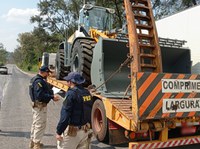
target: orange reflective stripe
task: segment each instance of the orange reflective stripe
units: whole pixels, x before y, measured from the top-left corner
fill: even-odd
[[[157,76],[159,74],[155,73],[152,73],[146,80],[139,89],[138,92],[138,99],[140,99],[140,98],[148,87]]]
[[[150,118],[156,117],[155,116],[157,113],[162,107],[162,105],[163,99],[168,98],[171,96],[171,93],[165,93],[162,98],[161,98],[157,104],[153,110],[152,108],[152,112],[147,116]],[[167,74],[162,78],[164,79],[168,79],[173,75],[171,74]]]
[[[139,81],[141,77],[142,77],[144,73],[137,73],[137,81]]]
[[[180,112],[176,114],[176,117],[181,117],[182,116],[184,112]],[[193,80],[197,78],[197,75],[192,75],[189,79]],[[191,92],[187,98],[191,98],[194,97],[196,94],[196,92],[194,96],[193,96]],[[190,111],[189,116],[193,116],[196,112],[191,112]]]
[[[146,110],[148,106],[149,108],[149,106],[155,98],[159,92],[162,88],[161,83],[158,83],[153,90],[146,99],[145,101],[141,106],[140,117]]]

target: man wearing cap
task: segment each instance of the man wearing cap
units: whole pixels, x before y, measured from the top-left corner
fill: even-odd
[[[50,101],[51,99],[55,101],[57,101],[59,100],[59,96],[53,94],[53,90],[51,89],[49,85],[46,81],[46,79],[48,76],[50,71],[48,67],[47,66],[43,66],[39,69],[39,73],[36,76],[31,79],[29,87],[29,92],[32,102],[33,121],[31,129],[30,139],[31,139],[29,146],[31,148],[36,149],[40,149],[41,144],[41,140],[44,134],[46,125],[47,117],[47,105]]]
[[[89,124],[91,120],[91,113],[92,105],[93,103],[92,98],[88,90],[85,89],[82,85],[85,81],[85,79],[77,72],[72,72],[68,74],[68,76],[64,78],[67,82],[67,84],[69,88],[67,92],[66,93],[65,100],[64,100],[60,115],[60,120],[57,126],[56,136],[57,140],[62,141],[63,141],[63,149],[74,149],[81,148],[88,149],[91,137],[89,137],[91,131],[89,131],[90,127]]]

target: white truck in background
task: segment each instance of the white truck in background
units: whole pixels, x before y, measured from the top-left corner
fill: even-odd
[[[50,67],[50,69],[55,69],[55,65],[56,53],[50,53],[44,52],[42,57],[42,61],[41,66],[45,65]]]
[[[158,36],[163,38],[178,39],[187,41],[188,42],[184,45],[191,49],[192,70],[192,73],[196,73],[199,74],[200,72],[200,45],[199,47],[200,39],[200,28],[199,30],[200,24],[200,5],[199,5],[177,13],[173,15],[169,16],[166,17],[157,21],[156,22],[157,29],[158,33]]]

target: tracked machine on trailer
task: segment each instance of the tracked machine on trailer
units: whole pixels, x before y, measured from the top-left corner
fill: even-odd
[[[200,76],[196,74],[191,74],[191,70],[190,49],[181,47],[185,41],[159,39],[157,33],[150,0],[124,0],[124,6],[126,25],[127,28],[117,32],[112,30],[113,21],[112,16],[115,10],[111,9],[85,4],[80,12],[79,28],[67,41],[60,44],[56,59],[56,78],[51,77],[47,78],[49,83],[65,91],[68,89],[62,78],[71,71],[79,71],[86,79],[85,88],[89,85],[95,86],[93,94],[92,126],[95,135],[99,141],[108,142],[111,144],[117,144],[129,142],[129,148],[161,148],[200,143]]]

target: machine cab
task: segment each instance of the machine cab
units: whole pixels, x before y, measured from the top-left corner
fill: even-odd
[[[103,31],[108,31],[112,29],[113,25],[113,18],[115,11],[114,9],[107,8],[96,6],[89,4],[85,4],[81,10],[80,9],[79,23],[79,27],[82,26],[89,34],[89,29],[91,28]]]

